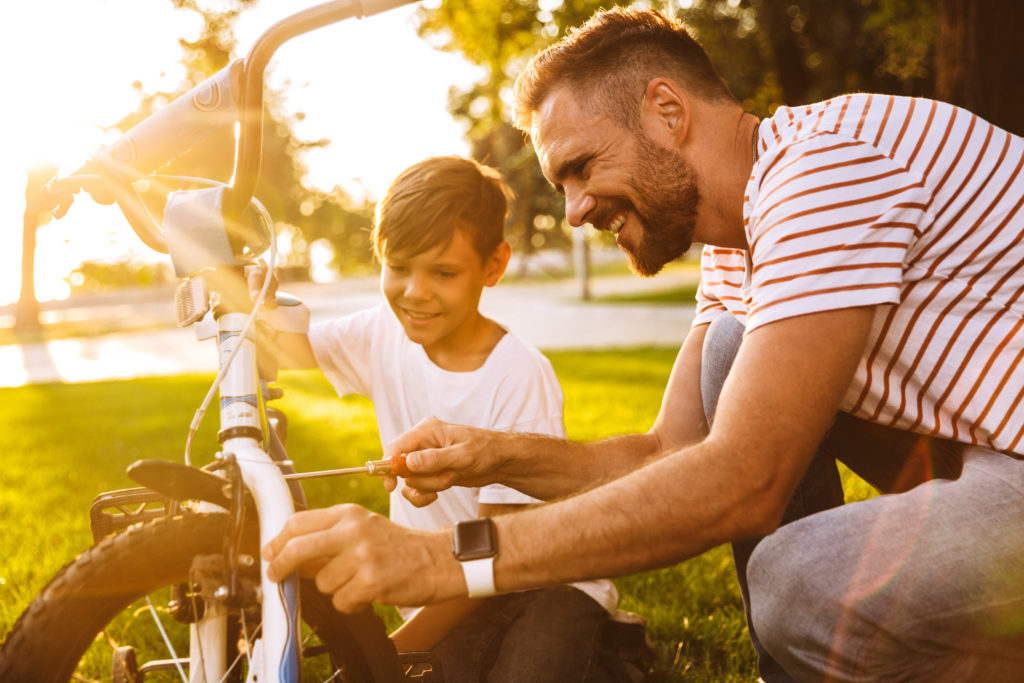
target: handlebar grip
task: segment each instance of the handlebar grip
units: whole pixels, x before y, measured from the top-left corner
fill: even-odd
[[[122,180],[133,180],[151,174],[221,128],[234,126],[238,116],[238,95],[240,91],[243,67],[242,60],[237,60],[137,124],[112,143],[94,154],[93,159],[106,173]]]

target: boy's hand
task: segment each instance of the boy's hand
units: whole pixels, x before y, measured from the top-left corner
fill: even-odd
[[[450,533],[449,529],[426,531],[405,528],[359,506],[349,504],[300,512],[291,517],[280,534],[263,548],[262,555],[269,562],[268,577],[276,582],[296,571],[315,580],[318,590],[332,596],[332,603],[339,611],[353,613],[363,610],[372,602],[403,606],[422,605],[464,595],[466,589],[461,570],[451,551]]]
[[[406,453],[406,466],[411,472],[404,480],[403,495],[417,507],[423,507],[437,498],[436,492],[455,486],[475,487],[497,482],[496,473],[501,463],[498,449],[494,447],[500,433],[481,429],[445,423],[435,418],[429,418],[422,421],[384,447],[385,457]],[[396,480],[385,478],[385,486],[389,492],[395,488]]]
[[[255,263],[245,266],[244,271],[251,300],[255,301],[263,287],[268,274],[268,265],[261,259]],[[263,305],[268,308],[276,307],[276,294],[278,287],[278,281],[275,274],[270,273],[271,280]]]

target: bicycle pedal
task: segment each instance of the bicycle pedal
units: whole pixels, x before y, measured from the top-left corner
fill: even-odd
[[[157,460],[140,460],[128,466],[127,475],[140,484],[178,501],[193,500],[201,500],[225,507],[229,506],[230,498],[225,492],[226,480],[216,475],[179,463]]]
[[[399,665],[404,680],[419,683],[444,683],[443,671],[440,663],[432,653],[423,651],[398,652]]]

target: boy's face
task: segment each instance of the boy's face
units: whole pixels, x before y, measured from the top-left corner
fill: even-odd
[[[478,332],[480,316],[477,309],[483,287],[496,284],[504,271],[508,258],[508,244],[503,242],[488,258],[482,259],[463,230],[456,229],[450,244],[417,254],[401,253],[386,253],[382,263],[381,288],[391,308],[411,340],[424,346],[427,353],[433,357],[432,351],[447,353],[458,352],[460,348],[470,349],[474,347],[474,334]]]

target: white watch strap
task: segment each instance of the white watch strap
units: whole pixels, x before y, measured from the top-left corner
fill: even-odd
[[[468,596],[472,598],[479,598],[493,596],[496,592],[494,582],[494,573],[493,568],[494,556],[475,560],[460,561],[468,590]]]

